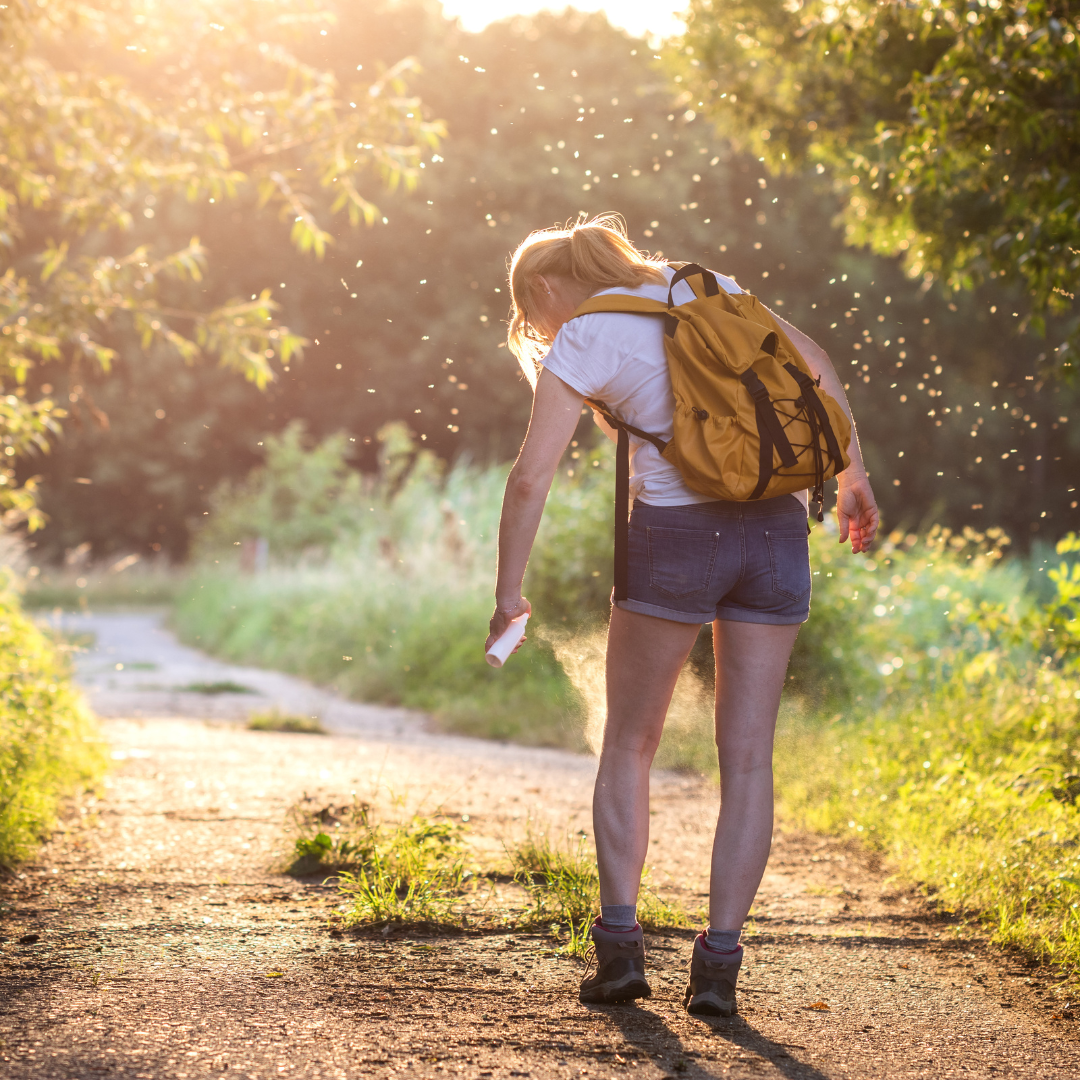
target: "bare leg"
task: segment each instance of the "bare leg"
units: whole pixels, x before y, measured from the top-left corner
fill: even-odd
[[[721,805],[713,849],[710,892],[710,925],[719,930],[735,930],[743,925],[757,890],[770,853],[773,822],[773,788],[772,759],[775,725],[789,658],[800,626],[781,626],[718,620],[713,623],[716,664],[716,730],[721,780]]]
[[[649,770],[659,742],[666,714],[678,676],[701,627],[626,611],[617,607],[612,609],[607,652],[607,692],[608,712],[594,794],[593,817],[602,904],[636,904],[648,843],[649,821]]]

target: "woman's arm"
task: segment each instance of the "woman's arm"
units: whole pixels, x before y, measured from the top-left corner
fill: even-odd
[[[521,593],[521,585],[531,550],[554,475],[562,456],[574,433],[581,415],[583,396],[545,369],[537,381],[528,431],[518,458],[508,478],[500,521],[496,609],[491,621],[487,647],[500,635],[512,619],[532,609]]]
[[[838,477],[837,511],[840,535],[839,542],[843,543],[850,538],[853,554],[869,550],[878,528],[879,518],[876,501],[867,476],[854,421],[844,388],[827,353],[810,338],[784,319],[772,312],[804,359],[814,376],[819,379],[823,389],[839,402],[851,423],[852,439],[849,449],[851,463]]]

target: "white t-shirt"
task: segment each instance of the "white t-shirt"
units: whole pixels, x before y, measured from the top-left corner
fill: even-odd
[[[665,352],[663,320],[636,314],[603,312],[581,316],[564,324],[544,360],[543,366],[584,396],[602,400],[620,420],[669,442],[673,435],[674,400]],[[650,505],[673,506],[717,500],[687,488],[677,467],[666,460],[652,443],[630,435],[630,497]],[[614,288],[597,294],[629,294],[667,302],[668,286],[648,284],[632,289]],[[696,296],[684,280],[673,288],[674,303],[691,302]],[[731,294],[743,291],[732,278],[716,275],[721,288]],[[662,268],[669,282],[676,272],[670,267]]]

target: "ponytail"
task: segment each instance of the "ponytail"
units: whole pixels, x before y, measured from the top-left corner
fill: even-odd
[[[535,384],[545,356],[552,342],[530,322],[529,313],[535,300],[536,279],[540,276],[558,276],[586,284],[595,292],[612,288],[633,288],[648,283],[663,283],[665,279],[661,271],[664,261],[641,252],[627,239],[625,222],[620,214],[609,212],[587,221],[582,214],[576,222],[561,228],[534,231],[519,246],[512,256],[509,268],[509,283],[512,306],[507,342],[531,385]]]

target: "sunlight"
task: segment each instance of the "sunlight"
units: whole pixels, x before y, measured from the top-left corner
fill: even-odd
[[[684,0],[594,0],[580,0],[572,6],[585,11],[604,10],[612,24],[639,36],[647,34],[665,37],[681,31],[683,25],[676,15],[687,7]],[[447,16],[459,19],[466,30],[477,32],[493,21],[520,14],[532,14],[543,9],[558,9],[559,5],[536,0],[444,0],[444,10]]]

